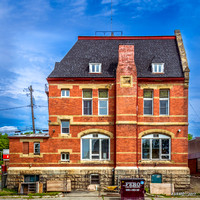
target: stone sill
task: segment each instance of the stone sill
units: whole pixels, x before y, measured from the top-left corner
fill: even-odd
[[[171,160],[141,160],[140,159],[139,164],[154,164],[152,165],[157,164],[172,164],[175,162]]]
[[[113,161],[107,160],[94,160],[96,161],[90,160],[81,160],[80,163],[83,164],[113,164]]]

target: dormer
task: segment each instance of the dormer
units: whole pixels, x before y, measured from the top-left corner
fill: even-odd
[[[152,63],[152,73],[164,73],[164,63]]]
[[[89,73],[101,73],[102,72],[101,69],[102,64],[100,63],[89,63]]]

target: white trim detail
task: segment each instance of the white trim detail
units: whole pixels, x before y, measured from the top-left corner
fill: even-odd
[[[89,73],[101,73],[101,68],[102,64],[100,63],[89,63]]]

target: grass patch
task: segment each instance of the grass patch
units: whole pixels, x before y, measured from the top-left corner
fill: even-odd
[[[42,197],[45,196],[55,196],[59,194],[61,192],[49,192],[45,193],[29,193],[28,195],[30,198],[34,196]]]
[[[5,188],[1,191],[0,192],[0,196],[8,196],[17,195],[17,191]]]

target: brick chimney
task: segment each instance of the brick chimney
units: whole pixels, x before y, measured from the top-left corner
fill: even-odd
[[[137,71],[134,59],[134,45],[119,45],[119,58],[117,70],[116,75],[116,166],[136,166],[136,140],[137,106]]]

